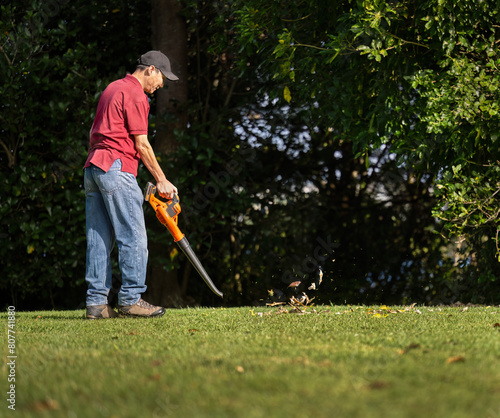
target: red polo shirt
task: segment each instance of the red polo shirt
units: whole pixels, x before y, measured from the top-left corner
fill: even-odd
[[[100,97],[90,137],[90,143],[88,155],[84,168],[88,167],[92,164],[107,172],[115,160],[120,158],[122,163],[122,171],[131,173],[137,177],[138,162],[140,158],[135,146],[135,135],[142,134],[148,135],[148,127],[149,101],[139,81],[132,74],[125,77],[109,84]]]

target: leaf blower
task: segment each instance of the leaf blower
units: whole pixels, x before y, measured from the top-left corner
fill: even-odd
[[[156,186],[149,182],[144,196],[146,201],[149,202],[155,211],[158,219],[169,231],[180,248],[211,290],[219,297],[223,297],[223,293],[218,290],[205,270],[197,257],[193,251],[186,237],[180,230],[177,224],[178,222],[178,216],[181,211],[179,196],[175,193],[173,199],[166,202],[162,201],[155,197],[156,190]]]

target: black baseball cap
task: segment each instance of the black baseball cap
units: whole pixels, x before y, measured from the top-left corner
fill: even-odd
[[[180,79],[176,75],[172,73],[171,69],[170,62],[166,55],[159,51],[152,50],[142,55],[138,60],[138,64],[148,66],[152,65],[162,72],[163,75],[168,79],[172,81],[176,81]]]

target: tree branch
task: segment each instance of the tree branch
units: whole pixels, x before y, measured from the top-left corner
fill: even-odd
[[[0,45],[0,52],[2,52],[2,53],[6,59],[10,67],[11,65],[12,67],[12,62],[9,58],[5,51],[4,52],[3,46]]]
[[[14,167],[15,163],[15,157],[11,151],[9,149],[3,140],[0,139],[0,144],[7,155],[8,159],[8,167],[10,168]]]

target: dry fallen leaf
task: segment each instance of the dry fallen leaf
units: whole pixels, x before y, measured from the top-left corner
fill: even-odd
[[[32,409],[38,412],[42,412],[48,410],[58,410],[59,406],[58,402],[52,399],[46,399],[46,400],[35,402],[35,403],[31,405],[31,410]]]
[[[270,307],[277,306],[278,306],[286,304],[286,302],[274,302],[272,303],[266,303],[266,306],[272,306]]]
[[[398,350],[398,354],[400,354],[402,355],[413,349],[417,349],[420,348],[420,344],[416,343],[410,343],[406,348]]]
[[[446,361],[447,364],[450,364],[460,362],[464,362],[465,360],[466,359],[462,356],[451,356],[453,357],[449,357]]]
[[[495,328],[496,328],[500,327],[500,323],[496,323],[492,326]]]
[[[375,382],[371,382],[368,386],[369,389],[383,389],[389,386],[389,383],[384,381],[373,381]]]

